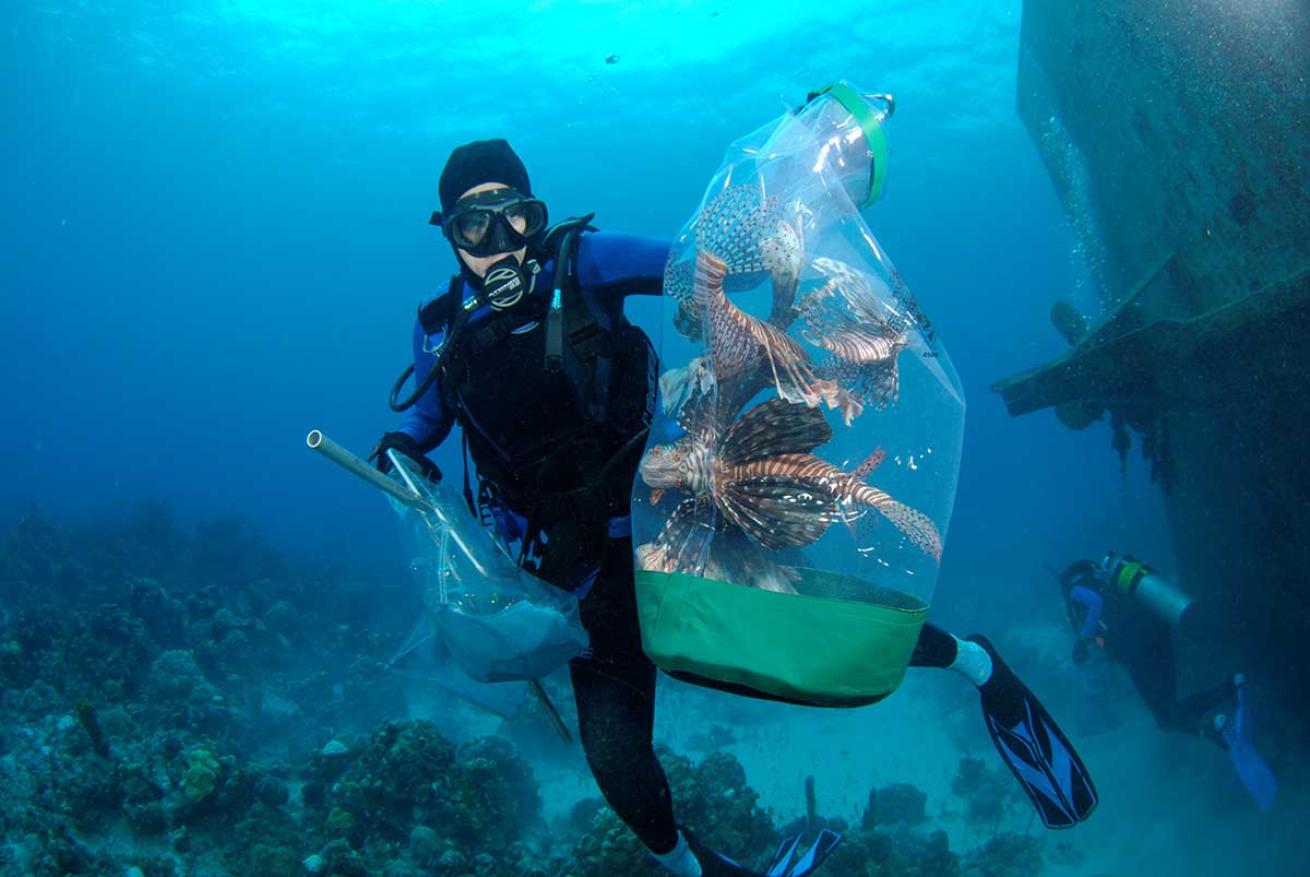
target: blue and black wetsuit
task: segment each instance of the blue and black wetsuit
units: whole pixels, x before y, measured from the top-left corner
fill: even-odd
[[[678,838],[667,781],[652,748],[655,669],[642,650],[633,579],[633,552],[627,517],[630,491],[654,407],[656,362],[646,337],[622,316],[628,295],[659,295],[669,243],[616,234],[590,233],[580,237],[569,290],[564,290],[564,368],[545,367],[547,313],[553,297],[554,257],[542,256],[530,293],[514,306],[500,310],[475,302],[476,291],[457,278],[445,296],[424,306],[414,333],[415,375],[428,376],[444,345],[452,344],[435,382],[409,411],[400,427],[426,451],[443,442],[458,421],[483,486],[480,498],[510,540],[525,537],[536,546],[535,569],[545,579],[583,595],[580,618],[590,634],[591,649],[570,664],[581,738],[591,770],[610,805],[651,850],[670,850]],[[467,303],[472,305],[456,327],[457,313]]]
[[[1107,583],[1098,564],[1085,560],[1072,564],[1060,577],[1070,622],[1085,650],[1087,643],[1099,639],[1108,655],[1126,668],[1137,690],[1161,730],[1195,734],[1205,732],[1203,720],[1206,714],[1234,697],[1235,691],[1231,682],[1179,699],[1177,691],[1177,676],[1172,627],[1133,603],[1132,599]]]

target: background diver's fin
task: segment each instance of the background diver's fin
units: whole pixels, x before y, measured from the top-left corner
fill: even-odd
[[[1274,805],[1278,791],[1277,780],[1267,763],[1255,750],[1248,740],[1228,747],[1228,755],[1235,773],[1252,800],[1262,812],[1268,812]]]
[[[1244,677],[1239,675],[1236,680],[1237,708],[1234,715],[1220,730],[1220,735],[1235,773],[1257,807],[1264,812],[1271,810],[1278,795],[1278,783],[1270,767],[1254,747],[1251,713],[1246,694]]]
[[[1040,702],[1003,661],[987,639],[976,635],[967,638],[981,645],[992,659],[992,675],[980,689],[985,725],[997,750],[1034,805],[1047,828],[1056,829],[1072,827],[1088,817],[1098,802],[1098,796],[1089,773],[1075,749]]]

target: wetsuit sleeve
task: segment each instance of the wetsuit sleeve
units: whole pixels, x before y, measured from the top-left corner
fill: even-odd
[[[1072,605],[1081,607],[1085,610],[1082,623],[1078,633],[1080,639],[1089,640],[1095,637],[1102,613],[1103,603],[1101,595],[1092,589],[1080,586],[1074,586],[1070,591],[1069,600]]]
[[[440,445],[450,433],[454,420],[453,413],[446,410],[442,404],[438,378],[424,393],[413,406],[404,413],[400,429],[414,439],[425,453]],[[436,361],[435,355],[426,349],[431,346],[425,343],[427,337],[420,324],[416,323],[413,336],[413,351],[415,367],[412,386],[406,386],[405,393],[412,393],[430,372]]]
[[[614,233],[596,233],[583,236],[579,243],[577,270],[579,283],[600,301],[607,304],[634,295],[658,295],[662,293],[663,275],[670,248],[669,241]]]

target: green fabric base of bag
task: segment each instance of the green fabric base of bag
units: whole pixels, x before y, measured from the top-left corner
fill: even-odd
[[[886,601],[873,603],[817,595],[813,593],[870,593],[872,585],[853,578],[819,570],[799,569],[798,594],[784,594],[677,573],[662,573],[639,570],[634,574],[644,650],[657,666],[678,678],[743,694],[811,706],[849,707],[875,703],[899,687],[929,607],[897,592],[883,591]]]

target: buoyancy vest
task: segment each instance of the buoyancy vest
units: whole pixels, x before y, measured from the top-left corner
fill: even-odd
[[[482,485],[478,505],[499,501],[528,520],[532,529],[548,529],[563,521],[597,523],[626,515],[633,476],[654,411],[657,359],[647,335],[620,315],[605,320],[587,305],[577,278],[576,257],[580,236],[589,229],[589,217],[563,223],[547,234],[538,252],[555,262],[550,292],[537,289],[512,307],[494,310],[475,323],[469,318],[485,304],[461,277],[453,277],[447,292],[420,310],[420,322],[426,334],[446,333],[438,364],[444,405],[449,405],[462,429]]]

